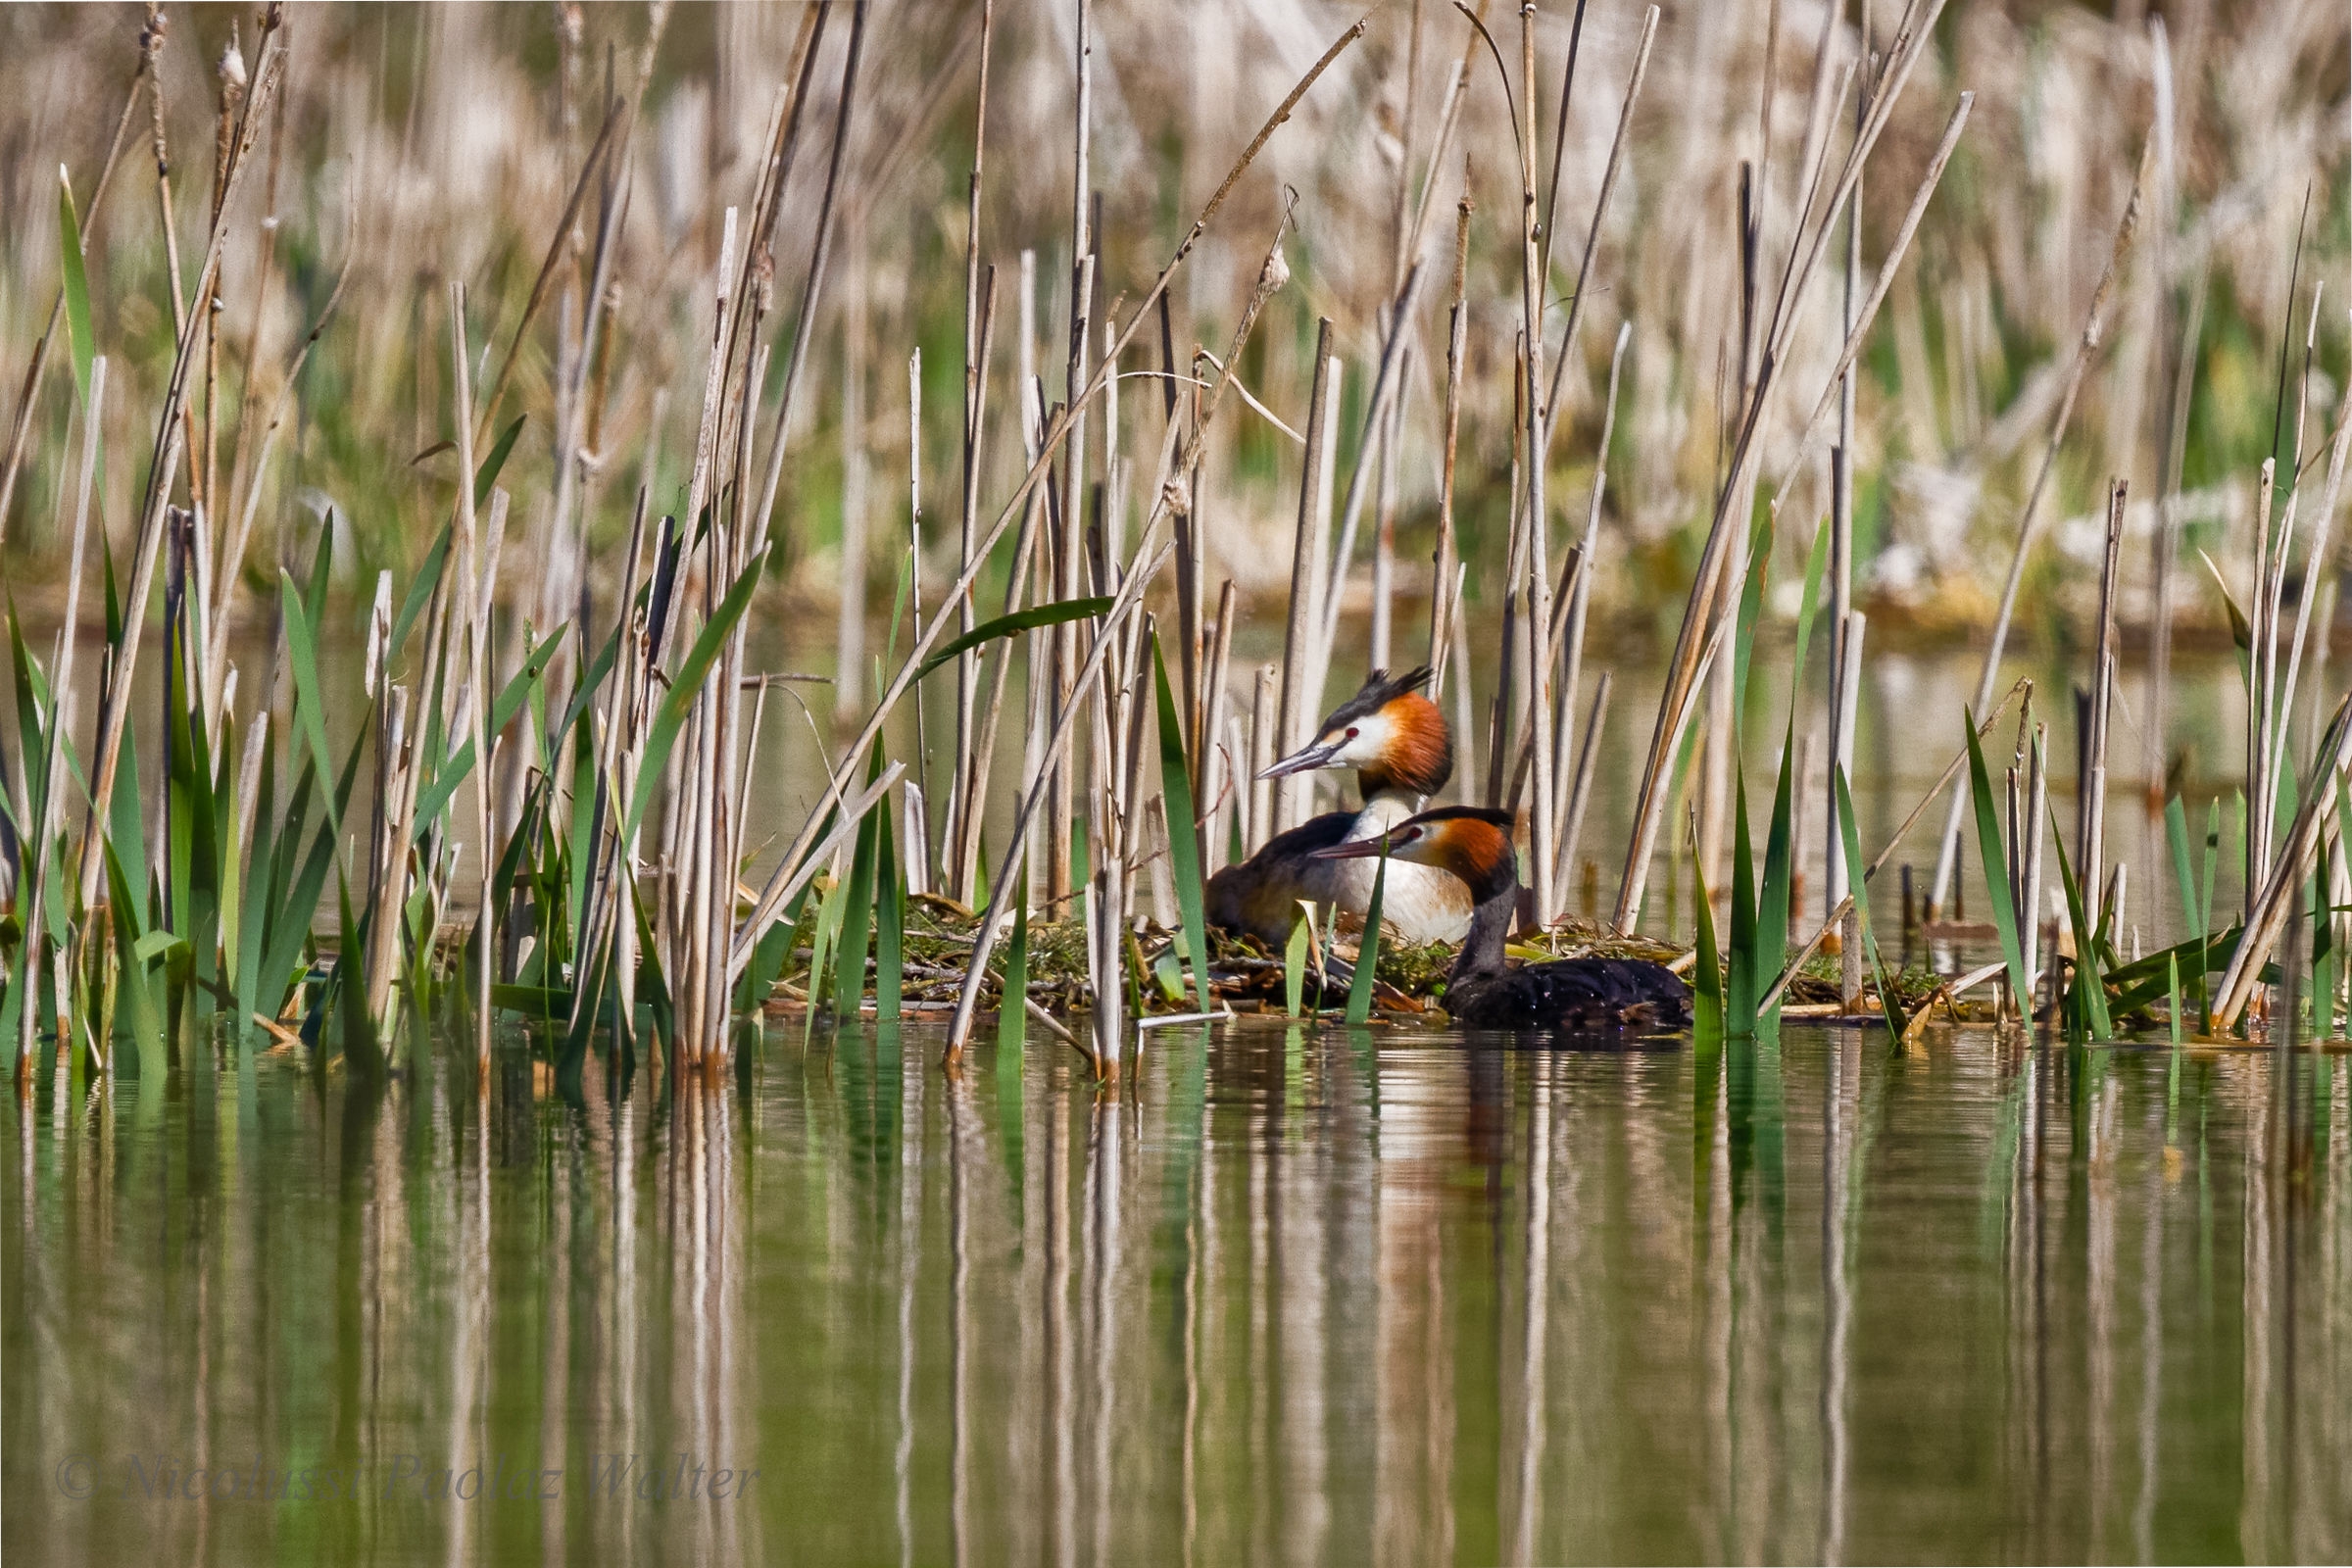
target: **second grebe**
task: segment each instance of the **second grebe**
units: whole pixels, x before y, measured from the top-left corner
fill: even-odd
[[[1361,914],[1368,909],[1376,867],[1347,858],[1320,858],[1316,853],[1354,841],[1373,841],[1415,812],[1451,778],[1452,755],[1449,731],[1438,708],[1420,693],[1432,672],[1421,666],[1396,675],[1375,668],[1360,691],[1324,719],[1312,744],[1274,763],[1260,776],[1275,777],[1327,768],[1355,768],[1364,803],[1362,810],[1325,812],[1266,842],[1249,860],[1216,872],[1206,887],[1208,922],[1280,949],[1297,920],[1301,900]],[[1437,868],[1393,865],[1384,892],[1383,920],[1406,943],[1457,942],[1470,930],[1474,904],[1462,882]]]
[[[1683,980],[1652,961],[1587,956],[1508,966],[1504,942],[1517,917],[1519,903],[1510,812],[1471,808],[1444,808],[1409,817],[1388,833],[1392,888],[1399,863],[1441,869],[1461,881],[1476,899],[1476,911],[1442,1003],[1454,1022],[1474,1028],[1615,1029],[1629,1027],[1678,1028],[1690,1019],[1690,991]],[[1319,858],[1337,860],[1375,859],[1383,849],[1377,839],[1332,845],[1311,853]]]

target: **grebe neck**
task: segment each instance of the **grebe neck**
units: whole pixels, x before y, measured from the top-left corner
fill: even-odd
[[[1378,835],[1421,811],[1424,797],[1398,786],[1387,784],[1377,788],[1369,775],[1359,775],[1364,789],[1364,804],[1349,837],[1358,839]]]
[[[1509,885],[1481,899],[1474,908],[1470,928],[1448,978],[1449,986],[1458,986],[1469,980],[1496,978],[1506,972],[1505,942],[1518,913],[1518,889],[1514,877]]]

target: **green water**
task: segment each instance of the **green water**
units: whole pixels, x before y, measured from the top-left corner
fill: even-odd
[[[284,1056],[205,1055],[166,1081],[43,1082],[0,1119],[0,1346],[5,1346],[0,1546],[21,1562],[806,1561],[969,1563],[2352,1558],[2352,1057],[2170,1053],[2027,1051],[1970,1032],[1895,1056],[1882,1033],[1791,1028],[1778,1050],[1585,1054],[1345,1029],[1160,1031],[1122,1095],[1099,1095],[1062,1049],[942,1075],[933,1029],[802,1033],[796,1024],[758,1039],[719,1084],[612,1083],[596,1065],[570,1101],[511,1049],[482,1096],[467,1068],[363,1093]]]

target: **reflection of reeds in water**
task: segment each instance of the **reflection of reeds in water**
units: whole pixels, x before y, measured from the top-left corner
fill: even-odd
[[[2176,1083],[2162,1054],[2044,1051],[1972,1032],[1967,1050],[1903,1060],[1852,1031],[1788,1030],[1773,1077],[1721,1052],[1594,1054],[1357,1048],[1343,1033],[1241,1029],[1143,1058],[1138,1095],[1095,1095],[1074,1056],[1051,1061],[1008,1100],[981,1073],[936,1075],[937,1032],[843,1031],[826,1049],[748,1060],[716,1082],[584,1076],[575,1104],[506,1057],[484,1092],[461,1051],[428,1059],[415,1097],[260,1062],[247,1080],[198,1067],[176,1090],[128,1078],[41,1087],[7,1118],[8,1158],[43,1175],[8,1188],[14,1396],[54,1442],[116,1463],[129,1450],[368,1460],[378,1484],[344,1509],[85,1507],[37,1488],[11,1523],[49,1556],[179,1558],[200,1538],[243,1561],[306,1539],[327,1552],[493,1559],[595,1541],[646,1561],[697,1561],[784,1539],[833,1558],[946,1560],[957,1528],[971,1556],[1126,1558],[1192,1537],[1200,1561],[1314,1544],[1325,1557],[1698,1557],[1740,1543],[1825,1558],[1922,1539],[2070,1560],[2107,1544],[2231,1540],[2267,1556],[2340,1557],[2345,1528],[2330,1486],[2349,1444],[2335,1299],[2352,1143],[2343,1074],[2321,1087],[2309,1053],[2192,1052]],[[466,1444],[529,1464],[557,1423],[566,1497],[461,1512],[381,1499],[392,1455]],[[585,1492],[590,1452],[687,1449],[803,1479],[733,1514]],[[264,1128],[289,1117],[310,1142],[234,1135],[240,1102]],[[1867,1434],[1933,1416],[1901,1456],[1875,1450]],[[324,1179],[296,1216],[246,1202]],[[74,1321],[81,1352],[120,1372],[94,1382],[53,1335]],[[2243,1458],[2215,1489],[2211,1454]]]

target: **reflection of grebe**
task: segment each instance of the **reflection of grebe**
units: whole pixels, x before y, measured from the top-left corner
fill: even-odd
[[[1468,886],[1477,907],[1443,1002],[1455,1022],[1474,1028],[1601,1028],[1621,1026],[1678,1026],[1690,1020],[1690,991],[1685,983],[1662,965],[1645,960],[1585,957],[1547,961],[1511,968],[1505,962],[1504,943],[1518,910],[1518,887],[1508,812],[1469,808],[1445,808],[1419,814],[1396,825],[1387,839],[1392,860],[1441,868]],[[1335,845],[1316,852],[1320,858],[1375,858],[1383,849],[1377,839]]]
[[[1418,691],[1432,675],[1424,666],[1394,676],[1376,668],[1360,691],[1324,719],[1312,744],[1271,765],[1262,776],[1273,777],[1326,768],[1355,768],[1365,804],[1359,812],[1326,812],[1269,840],[1249,860],[1218,872],[1206,886],[1206,914],[1210,923],[1278,947],[1289,937],[1302,900],[1362,914],[1369,906],[1375,868],[1350,861],[1318,858],[1316,853],[1356,841],[1373,841],[1419,809],[1451,776],[1450,733],[1439,709]],[[1383,919],[1407,943],[1458,942],[1470,928],[1473,903],[1462,883],[1442,871],[1393,865],[1383,895]]]

